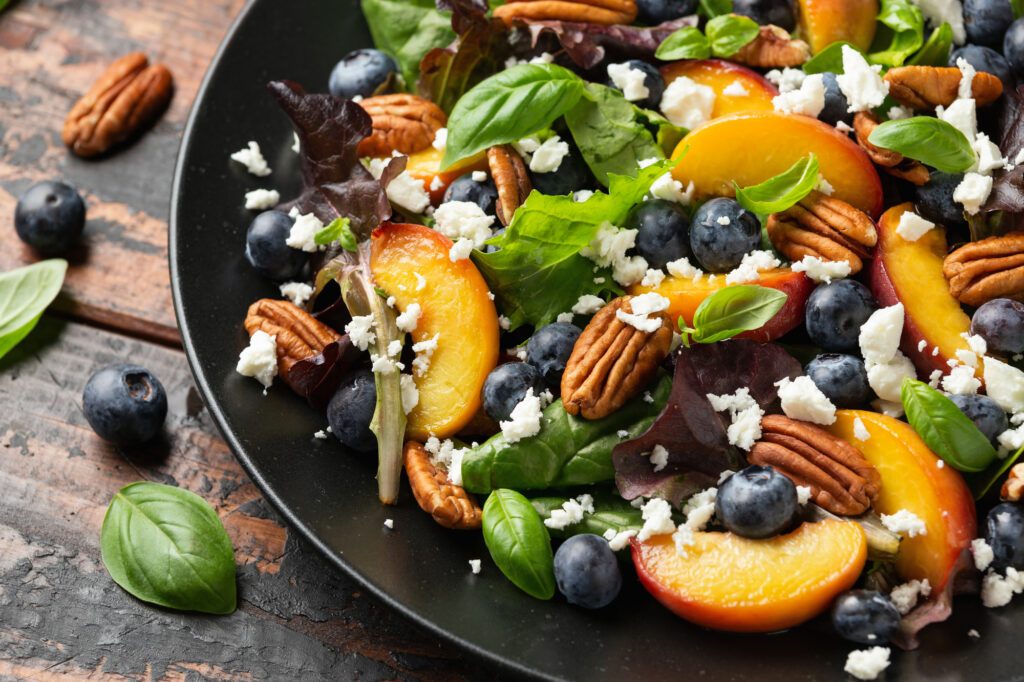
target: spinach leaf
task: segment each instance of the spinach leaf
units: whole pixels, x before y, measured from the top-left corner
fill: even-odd
[[[786,210],[808,195],[817,183],[819,168],[817,157],[813,153],[798,161],[786,171],[759,184],[741,188],[734,183],[736,190],[736,200],[746,209],[756,214],[765,215]]]
[[[331,223],[320,230],[314,237],[314,243],[321,245],[325,245],[330,244],[336,241],[347,251],[354,252],[358,249],[356,239],[351,230],[350,225],[350,220],[347,218],[335,218]]]
[[[873,51],[869,55],[869,59],[874,63],[893,67],[902,65],[907,58],[923,46],[924,19],[920,9],[907,0],[882,0],[880,13],[877,18],[880,25],[872,44]]]
[[[636,114],[643,125],[653,132],[658,146],[666,157],[670,157],[679,143],[688,131],[684,128],[673,124],[658,112],[648,109],[635,108]]]
[[[626,438],[635,438],[649,427],[664,406],[671,388],[669,376],[663,376],[648,390],[654,402],[647,402],[643,396],[637,396],[607,417],[595,421],[569,415],[565,410],[560,399],[545,408],[539,434],[510,444],[500,433],[464,454],[461,471],[464,489],[482,494],[500,488],[513,488],[519,490],[538,490],[553,487],[591,484],[611,480],[614,476],[612,449],[623,440],[617,432],[627,431]]]
[[[696,27],[689,26],[680,29],[669,36],[658,48],[655,53],[656,58],[668,61],[683,59],[706,59],[711,56],[711,46],[706,36]]]
[[[0,274],[0,359],[12,349],[34,328],[44,311],[56,297],[61,289],[68,264],[64,259],[49,259]]]
[[[993,485],[1003,477],[1006,473],[1019,459],[1024,452],[1024,445],[1015,452],[999,462],[999,465],[992,470],[965,475],[964,477],[973,494],[975,500],[980,500],[986,495]]]
[[[513,142],[547,127],[577,104],[583,93],[584,81],[570,71],[554,64],[521,64],[500,72],[481,82],[460,98],[453,109],[448,122],[449,135],[441,166],[442,171],[460,160],[495,145]]]
[[[842,58],[842,47],[846,46],[857,51],[859,53],[863,54],[862,50],[851,43],[843,41],[838,41],[830,44],[814,56],[809,60],[803,64],[802,68],[806,74],[814,74],[828,72],[832,72],[838,75],[845,73]]]
[[[452,29],[450,15],[438,11],[433,0],[361,0],[361,6],[374,42],[378,49],[394,57],[407,84],[412,87],[419,74],[420,61],[431,49],[444,47],[455,41],[456,35]]]
[[[785,293],[775,289],[754,285],[736,285],[720,289],[701,303],[694,314],[694,340],[700,343],[711,343],[727,339],[745,331],[758,329],[768,322],[782,309],[788,297]]]
[[[906,119],[886,121],[877,126],[869,135],[869,142],[879,147],[899,152],[906,157],[914,159],[947,173],[956,173],[964,171],[973,164],[975,157],[969,141],[963,134],[949,123],[930,116],[919,116]]]
[[[549,529],[549,533],[556,537],[567,537],[578,534],[590,533],[602,536],[609,529],[617,533],[627,530],[640,530],[644,524],[641,509],[632,506],[618,495],[610,492],[601,493],[596,491],[592,493],[594,498],[594,512],[585,514],[581,522],[570,525],[563,529]],[[557,496],[531,498],[531,502],[543,521],[550,517],[552,511],[560,508],[570,498]]]
[[[636,172],[639,161],[652,158],[659,159],[664,158],[664,153],[655,141],[653,136],[640,121],[637,107],[625,99],[621,92],[599,84],[589,83],[585,85],[584,95],[574,107],[565,114],[565,120],[584,159],[599,182],[607,187],[609,174],[630,175]]]
[[[732,0],[698,0],[698,12],[706,17],[710,19],[722,15],[730,14],[733,10],[733,4]]]
[[[957,470],[969,472],[983,471],[997,457],[995,449],[970,418],[965,415],[951,400],[925,383],[906,377],[901,384],[901,398],[909,423],[933,452]]]
[[[215,511],[204,499],[189,491],[166,485],[149,482],[139,482],[124,487],[113,498],[104,518],[101,531],[101,553],[103,562],[114,581],[132,595],[144,601],[175,609],[221,614],[232,613],[236,607],[235,561],[231,542]]]
[[[718,57],[730,57],[757,37],[760,29],[757,23],[745,16],[728,14],[718,16],[708,21],[705,27],[705,31],[712,53]]]
[[[933,66],[947,66],[952,43],[952,31],[950,25],[946,22],[935,28],[921,50],[910,59],[908,64],[912,65]]]
[[[508,579],[525,592],[538,599],[550,599],[555,594],[555,581],[553,571],[553,553],[549,534],[536,510],[521,493],[509,489],[498,489],[491,493],[484,504],[482,516],[482,530],[485,543],[494,562]]]

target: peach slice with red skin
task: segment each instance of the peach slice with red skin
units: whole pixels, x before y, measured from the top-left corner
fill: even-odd
[[[694,544],[686,547],[686,556],[679,554],[671,535],[658,535],[641,542],[632,539],[632,554],[637,573],[643,585],[662,604],[681,617],[702,626],[728,631],[769,632],[789,628],[816,616],[829,606],[834,597],[854,584],[866,563],[867,547],[864,531],[856,523],[838,520],[828,520],[815,523],[804,523],[793,532],[767,539],[746,539],[730,533],[710,532],[694,533]]]
[[[673,158],[683,157],[673,170],[673,177],[685,186],[692,180],[698,196],[733,196],[735,181],[741,188],[760,183],[786,171],[795,163],[813,153],[817,157],[820,173],[833,188],[833,195],[877,218],[883,207],[882,186],[876,169],[864,152],[847,136],[826,123],[807,116],[770,111],[751,111],[730,114],[713,120],[693,130],[681,140],[673,153]]]
[[[955,359],[957,350],[970,350],[962,334],[970,331],[970,319],[962,309],[960,303],[950,294],[942,269],[943,261],[948,251],[944,227],[937,226],[915,241],[906,241],[895,231],[904,212],[913,212],[913,204],[905,203],[886,210],[878,222],[878,242],[868,271],[871,291],[881,306],[888,306],[903,302],[905,313],[901,349],[914,363],[921,376],[926,378],[935,370],[949,373],[948,360]],[[982,362],[975,374],[980,378]]]
[[[499,330],[497,313],[485,281],[471,260],[463,259],[452,262],[448,253],[454,243],[439,232],[420,225],[385,223],[372,233],[371,268],[376,285],[395,298],[395,308],[404,312],[413,303],[420,304],[421,316],[411,336],[414,343],[429,341],[437,334],[437,347],[424,374],[414,374],[419,396],[419,404],[409,413],[406,437],[423,442],[432,435],[442,438],[450,437],[471,422],[481,405],[481,390],[486,377],[496,365],[499,352]]]
[[[903,538],[895,564],[896,572],[905,580],[928,579],[934,595],[942,591],[953,568],[962,553],[976,536],[977,529],[975,505],[970,491],[959,473],[941,461],[907,423],[875,412],[848,410],[838,410],[836,423],[824,428],[857,447],[879,472],[882,482],[880,494],[871,506],[880,514],[891,515],[905,509],[924,521],[928,534]],[[870,436],[862,442],[854,435],[857,418]]]
[[[711,87],[716,95],[711,114],[711,119],[739,111],[773,110],[772,98],[780,94],[774,84],[755,72],[742,66],[718,59],[706,60],[683,60],[664,65],[660,71],[667,85],[677,78],[685,76],[699,84]],[[748,95],[724,94],[725,90],[736,83],[747,91]]]
[[[758,280],[745,283],[776,289],[787,294],[787,300],[782,309],[761,328],[741,333],[739,337],[766,343],[778,338],[795,328],[803,321],[805,302],[816,284],[803,273],[785,268],[762,272]],[[726,287],[725,275],[718,274],[713,283],[707,274],[697,278],[667,277],[656,287],[647,287],[637,284],[630,286],[628,292],[633,295],[654,291],[668,299],[669,307],[666,312],[675,323],[681,316],[687,325],[692,325],[694,313],[701,303],[712,294]]]
[[[430,197],[432,205],[439,205],[443,199],[443,195],[451,183],[460,176],[475,171],[488,171],[486,156],[483,152],[458,162],[444,171],[440,170],[440,163],[444,152],[431,147],[409,155],[406,168],[410,176],[423,181],[425,189]]]
[[[801,36],[810,46],[814,55],[833,43],[839,41],[849,42],[865,52],[870,48],[877,26],[876,18],[879,12],[879,0],[798,0],[799,17],[798,22]]]

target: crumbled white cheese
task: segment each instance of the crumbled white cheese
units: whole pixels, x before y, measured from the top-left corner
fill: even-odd
[[[862,54],[846,45],[842,45],[842,58],[844,73],[837,76],[836,80],[841,91],[848,100],[848,112],[857,112],[872,109],[881,105],[889,91],[889,84],[881,79],[880,73],[881,65],[869,65]]]
[[[972,146],[976,156],[976,162],[972,169],[981,174],[989,174],[994,170],[1002,168],[1006,165],[1006,159],[1002,157],[999,147],[989,139],[987,135],[979,132]]]
[[[644,524],[636,539],[642,542],[655,535],[674,533],[676,528],[672,518],[671,506],[667,501],[659,498],[652,498],[641,507]]]
[[[649,88],[644,84],[645,74],[642,70],[631,67],[627,61],[623,63],[610,64],[606,67],[609,78],[616,88],[620,90],[627,101],[634,102],[647,98],[650,94]]]
[[[739,284],[760,280],[760,271],[767,271],[780,267],[781,263],[771,250],[755,250],[744,255],[739,265],[726,275],[726,285]]]
[[[626,256],[627,251],[634,247],[638,229],[620,229],[606,221],[599,226],[596,236],[579,253],[601,267],[611,267],[614,279],[622,286],[628,286],[642,280],[648,268],[646,260],[640,256]]]
[[[987,352],[987,343],[985,339],[979,335],[973,335],[966,332],[960,334],[961,336],[967,342],[970,349],[979,356],[984,356]]]
[[[433,353],[437,349],[438,345],[439,333],[435,333],[433,337],[413,344],[412,349],[417,356],[412,363],[414,374],[421,375],[426,372],[429,367]]]
[[[817,386],[810,377],[801,376],[793,380],[786,377],[774,384],[777,388],[783,412],[792,419],[826,425],[836,422],[835,407],[828,398]]]
[[[786,67],[781,70],[775,69],[770,70],[764,75],[768,80],[776,85],[781,93],[785,93],[794,90],[799,89],[807,75],[802,69]]]
[[[601,297],[589,294],[583,294],[571,308],[573,313],[583,315],[590,315],[594,314],[604,307],[605,303]]]
[[[937,369],[931,372],[928,383],[930,387],[937,389],[939,388],[941,380],[943,379],[943,370]]]
[[[645,402],[652,405],[655,401],[650,391],[645,391],[642,396],[642,398]]]
[[[471,176],[472,180],[478,183],[483,183],[487,181],[488,177],[487,173],[485,171],[477,170],[472,172]]]
[[[827,196],[832,196],[835,190],[825,177],[819,173],[815,187],[816,190],[821,192]]]
[[[906,615],[912,610],[921,597],[927,597],[931,592],[931,585],[927,579],[921,580],[916,579],[897,586],[892,589],[889,596],[895,606],[901,615]]]
[[[723,96],[734,97],[741,97],[750,96],[750,93],[740,80],[735,80],[724,88],[721,93]]]
[[[416,279],[417,283],[415,290],[420,292],[426,285],[426,279],[419,273],[414,271],[413,274]]]
[[[968,172],[954,190],[953,199],[964,206],[965,210],[970,214],[977,214],[981,207],[987,199],[991,191],[993,184],[992,178],[978,173]]]
[[[541,139],[536,135],[532,135],[513,142],[513,146],[523,159],[528,163],[534,152],[541,147]]]
[[[796,486],[797,500],[799,505],[804,506],[810,501],[812,494],[811,488],[807,486]]]
[[[899,120],[909,118],[913,116],[913,111],[907,107],[901,106],[893,106],[888,109],[887,114],[887,118],[890,120]]]
[[[468,561],[472,574],[476,575],[481,572],[482,563],[480,559],[470,559]]]
[[[394,523],[393,519],[389,518],[387,518],[384,522],[384,526],[389,529],[393,529],[394,527]]]
[[[679,525],[673,533],[672,538],[677,553],[681,556],[686,557],[688,553],[686,548],[695,544],[693,529],[684,523]]]
[[[533,436],[540,432],[541,420],[543,416],[540,397],[535,395],[532,387],[527,389],[525,396],[513,409],[508,421],[502,421],[499,425],[506,442],[513,443],[525,438]]]
[[[893,533],[904,534],[911,538],[921,535],[927,535],[927,528],[924,522],[912,512],[906,509],[902,509],[893,514],[889,515],[881,514],[880,518],[884,526]]]
[[[423,179],[414,177],[406,171],[404,171],[389,182],[385,190],[388,199],[398,206],[418,214],[423,213],[430,205],[430,197],[426,189]]]
[[[905,315],[903,303],[896,304],[874,311],[861,327],[858,340],[860,349],[866,364],[884,364],[893,359],[898,349],[903,328]]]
[[[902,414],[902,406],[900,402],[900,390],[904,377],[916,378],[916,370],[912,362],[902,352],[897,351],[895,355],[889,362],[880,364],[866,363],[869,385],[880,399],[899,405],[899,414]]]
[[[1024,372],[991,356],[985,359],[983,375],[987,395],[1006,411],[1013,413],[1024,411]]]
[[[841,279],[851,274],[851,266],[846,260],[834,261],[824,261],[814,256],[806,255],[799,261],[792,263],[791,269],[796,272],[803,272],[814,281],[819,282],[829,283],[834,279]]]
[[[806,77],[798,90],[794,90],[775,96],[772,100],[773,108],[777,111],[792,114],[801,114],[816,118],[825,107],[825,88],[822,74],[814,74]]]
[[[691,130],[705,123],[710,119],[715,100],[715,92],[710,86],[699,84],[685,76],[680,76],[671,82],[666,88],[663,94],[660,105],[663,114],[672,124]]]
[[[871,405],[875,411],[879,412],[887,416],[895,418],[899,418],[903,416],[904,412],[903,406],[901,402],[882,399],[871,400]]]
[[[398,329],[404,332],[410,333],[416,329],[419,320],[422,314],[421,306],[417,303],[413,302],[408,305],[405,310],[396,317],[396,325]]]
[[[536,150],[530,159],[529,166],[534,173],[550,173],[558,170],[563,160],[569,153],[569,145],[556,135],[544,141]]]
[[[958,87],[958,93],[957,97],[961,99],[973,99],[973,81],[977,73],[976,69],[963,57],[956,58],[956,67],[961,71],[961,78]]]
[[[262,210],[271,209],[280,202],[280,195],[277,190],[257,189],[245,193],[245,208],[248,210]]]
[[[448,134],[448,129],[445,127],[437,130],[435,133],[432,143],[433,148],[439,151],[445,151]]]
[[[735,393],[721,395],[709,394],[705,395],[712,407],[717,412],[728,411],[730,415],[730,423],[727,429],[727,436],[730,443],[746,451],[750,450],[753,445],[762,435],[761,422],[764,412],[754,398],[750,394],[748,387],[740,387]]]
[[[966,33],[962,5],[960,0],[910,0],[921,9],[922,14],[932,28],[936,28],[947,22],[952,30],[953,42],[959,46],[966,41]]]
[[[977,630],[972,628],[967,633],[968,637],[975,639],[980,639],[981,635],[980,634]]]
[[[300,153],[301,149],[300,141],[297,133],[293,132],[293,142],[291,148],[292,151],[297,154]]]
[[[912,211],[906,211],[902,214],[896,229],[896,233],[905,240],[911,242],[917,241],[921,237],[935,227],[935,224],[921,217]]]
[[[693,531],[702,531],[714,516],[717,487],[710,487],[690,497],[684,506],[682,511],[686,517],[685,525]]]
[[[440,175],[435,175],[431,181],[429,188],[430,192],[437,192],[445,185]]]
[[[668,458],[668,452],[664,447],[659,444],[656,444],[649,456],[650,461],[653,466],[653,471],[658,472],[662,470],[667,466]]]
[[[564,312],[558,314],[555,321],[559,323],[572,324],[575,315],[571,312]]]
[[[257,379],[265,388],[269,388],[278,370],[276,335],[270,335],[261,330],[257,330],[252,336],[247,347],[241,351],[235,370],[241,375]]]
[[[981,593],[983,605],[989,608],[996,608],[1009,604],[1014,594],[1020,594],[1024,589],[1024,573],[1019,572],[1011,566],[1006,568],[1006,573],[1004,577],[991,570],[983,577]]]
[[[853,433],[855,438],[860,441],[867,441],[871,436],[870,432],[868,431],[860,417],[856,417],[853,424]]]
[[[400,371],[405,368],[403,364],[390,358],[387,354],[381,355],[371,352],[370,356],[372,372],[384,375],[389,375]]]
[[[613,529],[607,529],[602,536],[608,541],[609,548],[613,551],[619,551],[628,546],[630,538],[637,536],[637,531],[631,529],[617,532]]]
[[[296,306],[301,307],[307,302],[314,292],[314,288],[308,284],[301,282],[287,282],[279,286],[279,290],[282,296],[288,299]]]
[[[1024,446],[1024,424],[1015,428],[1011,428],[1004,431],[997,436],[997,441],[1000,447],[998,453],[1000,457],[1004,457]]]
[[[313,214],[301,214],[294,208],[289,214],[295,220],[286,239],[286,246],[312,253],[327,247],[315,243],[315,235],[324,228],[324,224]]]
[[[586,201],[592,197],[594,193],[592,190],[582,189],[584,190],[578,190],[573,193],[573,201],[578,203],[582,203]]]
[[[684,257],[677,260],[666,263],[666,269],[671,276],[675,277],[688,279],[695,278],[703,273],[689,262],[687,258]]]
[[[641,281],[641,286],[653,288],[657,288],[665,278],[665,274],[664,271],[651,268],[648,269],[644,277]]]
[[[474,247],[479,248],[492,236],[491,226],[495,220],[494,216],[487,215],[477,203],[466,201],[452,201],[441,204],[434,213],[434,229],[443,234],[454,241],[461,239],[469,239]]]
[[[376,340],[376,336],[373,330],[373,318],[372,313],[364,316],[354,316],[351,320],[345,327],[345,333],[349,335],[350,341],[360,350],[366,350],[370,344],[374,344]]]
[[[991,547],[984,538],[975,538],[971,544],[971,550],[973,557],[974,564],[978,571],[984,572],[992,562],[994,558],[994,553]]]
[[[957,99],[947,107],[936,107],[936,116],[956,128],[967,137],[969,142],[974,140],[978,133],[975,101],[971,99]]]
[[[257,142],[253,141],[249,141],[247,147],[231,154],[229,158],[245,166],[248,172],[253,175],[261,177],[269,175],[271,171],[261,152],[260,148]]]
[[[593,500],[592,495],[584,494],[576,498],[571,498],[565,501],[559,509],[552,510],[550,516],[543,522],[545,526],[552,529],[561,530],[581,522],[584,518],[585,513],[594,513]]]
[[[836,123],[836,129],[841,132],[848,133],[854,132],[854,129],[848,124],[841,120]]]
[[[716,219],[717,224],[724,226],[728,226],[731,221],[728,216],[722,215]]]
[[[509,330],[511,326],[511,319],[504,315],[499,315],[498,318],[499,327],[504,330]]]
[[[402,374],[400,380],[400,389],[403,412],[407,415],[419,404],[419,393],[412,375]]]
[[[468,259],[474,249],[474,244],[473,240],[464,238],[459,238],[449,250],[449,257],[452,263],[462,260]]]
[[[661,312],[668,309],[671,301],[655,292],[651,292],[632,297],[629,301],[632,313],[621,309],[616,310],[616,318],[621,321],[641,331],[652,333],[656,331],[661,327],[663,322],[661,317],[648,317],[653,313]]]
[[[953,368],[948,375],[943,378],[941,384],[944,391],[950,394],[973,394],[977,393],[981,386],[981,381],[976,378],[974,369],[970,366],[965,364]]]
[[[874,680],[890,665],[890,648],[877,646],[869,649],[851,651],[844,666],[844,671],[860,680]]]
[[[689,182],[687,188],[684,190],[681,182],[672,178],[671,173],[666,173],[658,177],[651,185],[649,192],[653,197],[678,203],[682,205],[688,205],[692,200],[694,189],[694,185],[692,181]]]
[[[313,437],[318,440],[325,440],[329,438],[329,434],[324,430],[322,429],[315,432]]]

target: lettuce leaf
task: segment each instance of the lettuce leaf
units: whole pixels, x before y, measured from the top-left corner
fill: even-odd
[[[535,47],[545,34],[552,34],[573,61],[583,69],[591,69],[603,61],[606,56],[617,61],[632,59],[654,60],[654,54],[661,42],[677,30],[686,26],[696,26],[696,15],[673,20],[653,27],[644,27],[556,21],[531,21],[526,24]]]
[[[432,49],[447,46],[455,40],[456,34],[451,26],[452,18],[437,9],[433,0],[361,0],[361,7],[376,47],[396,59],[403,77],[408,84],[413,84],[418,76],[421,59]]]

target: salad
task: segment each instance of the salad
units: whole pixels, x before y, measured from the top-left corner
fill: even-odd
[[[293,127],[303,176],[300,195],[286,201],[270,187],[246,193],[246,207],[258,212],[246,233],[246,259],[280,286],[281,298],[254,301],[243,323],[251,338],[236,368],[269,389],[277,377],[326,416],[329,426],[314,436],[377,455],[379,500],[394,505],[404,484],[435,521],[455,531],[481,531],[496,568],[530,596],[601,609],[634,573],[655,599],[692,624],[728,631],[774,632],[824,615],[852,648],[845,671],[872,680],[889,665],[893,647],[916,648],[919,629],[950,617],[953,594],[973,590],[989,608],[1003,607],[1024,589],[1024,464],[1014,466],[1024,447],[1024,238],[1017,223],[1024,214],[1024,126],[1015,78],[1024,72],[1024,24],[1009,2],[826,1],[526,0],[490,6],[480,0],[363,0],[377,48],[352,51],[334,69],[322,95],[282,80],[268,85]],[[258,178],[271,176],[256,140],[230,157]]]

